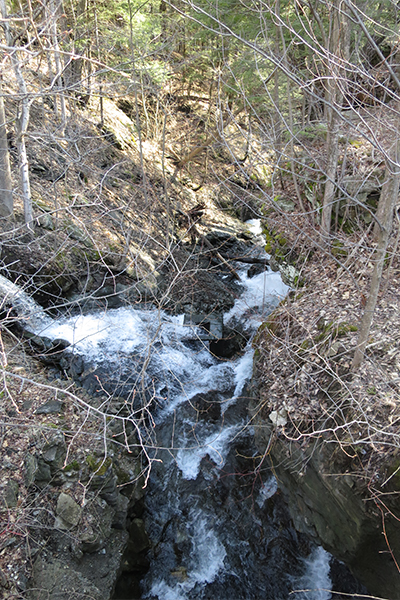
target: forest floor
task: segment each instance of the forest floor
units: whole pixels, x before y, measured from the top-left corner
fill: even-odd
[[[271,316],[257,338],[255,345],[260,354],[257,363],[258,378],[260,382],[262,414],[266,420],[273,410],[281,414],[286,422],[279,433],[289,440],[305,444],[321,438],[337,443],[343,452],[341,462],[353,474],[359,476],[361,487],[371,486],[380,492],[398,490],[398,480],[394,481],[398,466],[400,406],[400,315],[398,301],[400,278],[400,261],[397,247],[398,231],[396,226],[388,252],[388,266],[385,270],[364,361],[355,373],[350,369],[357,342],[358,330],[369,291],[370,281],[374,266],[375,245],[369,231],[362,236],[338,234],[332,252],[326,252],[313,225],[305,218],[292,219],[288,228],[288,217],[276,216],[269,225],[284,233],[288,247],[297,253],[302,285],[292,291]],[[292,227],[293,219],[298,227]]]

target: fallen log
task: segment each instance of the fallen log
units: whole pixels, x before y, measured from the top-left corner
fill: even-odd
[[[201,236],[201,240],[207,248],[209,248],[210,252],[216,256],[219,260],[226,267],[237,281],[241,281],[240,277],[236,271],[219,252],[216,250],[205,236]]]
[[[13,283],[0,274],[0,311],[7,314],[13,321],[17,320],[21,327],[34,331],[44,327],[51,322],[51,318],[47,315],[42,307],[38,304],[19,286]]]
[[[59,339],[53,340],[43,335],[37,333],[45,330],[48,325],[52,323],[52,319],[46,313],[42,307],[38,304],[25,292],[17,285],[11,282],[4,277],[0,275],[0,312],[5,314],[3,322],[10,330],[16,332],[18,336],[25,340],[29,349],[37,359],[47,365],[59,365],[60,362],[64,355],[64,350],[71,344],[65,340]],[[0,343],[0,359],[4,368],[7,364],[7,359]]]
[[[225,254],[223,254],[224,259],[227,260],[235,261],[240,262],[247,264],[262,264],[269,265],[269,259],[265,258],[246,257],[244,256],[229,256]]]

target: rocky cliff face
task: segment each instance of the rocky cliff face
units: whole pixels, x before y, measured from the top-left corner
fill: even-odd
[[[346,468],[345,456],[338,444],[326,444],[321,438],[306,445],[288,441],[276,426],[259,419],[255,428],[256,444],[262,454],[269,448],[269,458],[280,487],[288,504],[290,513],[297,530],[307,534],[337,558],[347,564],[355,576],[366,586],[370,593],[387,598],[400,598],[400,575],[392,555],[397,556],[400,549],[400,522],[389,513],[399,514],[400,505],[398,495],[387,494],[385,505],[373,496],[373,483],[362,481]]]
[[[37,444],[35,452],[28,454],[25,463],[25,481],[38,513],[36,530],[31,532],[31,548],[33,567],[28,593],[30,600],[54,599],[67,600],[84,596],[99,600],[110,600],[121,572],[138,575],[147,569],[144,554],[148,548],[143,523],[139,517],[143,492],[141,488],[141,478],[134,478],[135,460],[111,451],[107,458],[90,455],[80,462],[76,460],[66,465],[67,447],[64,435],[60,430],[49,435],[45,444]],[[45,497],[48,510],[42,507]],[[132,479],[131,485],[120,486]]]

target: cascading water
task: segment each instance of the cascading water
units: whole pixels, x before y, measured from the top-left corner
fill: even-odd
[[[293,529],[272,473],[264,457],[259,457],[253,444],[252,425],[247,409],[246,388],[252,373],[253,350],[250,342],[241,357],[230,361],[219,359],[211,354],[199,328],[185,325],[182,317],[172,317],[161,311],[120,308],[104,312],[53,321],[41,333],[52,338],[63,338],[72,343],[69,351],[86,357],[94,370],[104,367],[104,389],[112,390],[132,400],[133,414],[143,415],[143,403],[149,416],[142,433],[152,467],[146,497],[146,525],[152,544],[149,570],[143,581],[143,598],[164,600],[203,599],[248,599],[283,600],[294,589],[329,588],[329,556],[321,549],[313,551],[307,540]],[[249,279],[244,269],[241,273],[243,292],[233,308],[224,318],[225,325],[242,328],[249,337],[288,291],[278,274],[268,271]],[[329,600],[330,591],[312,591],[293,596],[309,600]]]

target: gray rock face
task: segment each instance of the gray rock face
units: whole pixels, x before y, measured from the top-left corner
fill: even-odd
[[[16,506],[18,501],[19,486],[17,482],[11,479],[7,483],[4,495],[3,501],[3,505],[7,508],[12,508]]]
[[[63,409],[65,405],[64,403],[57,400],[50,400],[36,410],[36,414],[56,414],[62,412]]]
[[[61,471],[66,454],[66,448],[64,436],[61,431],[56,431],[52,436],[47,443],[43,446],[41,450],[34,455],[28,454],[25,460],[25,482],[28,487],[35,485],[39,487],[44,487],[50,483],[60,484]]]
[[[101,591],[90,581],[78,571],[72,568],[63,561],[56,559],[50,560],[42,560],[41,558],[36,561],[33,569],[32,578],[35,583],[35,587],[30,589],[28,593],[29,600],[80,600],[83,598],[89,598],[92,600],[108,600],[108,596]]]
[[[32,492],[39,488],[39,498],[43,492],[55,495],[54,524],[52,528],[48,528],[48,511],[43,511],[44,518],[43,539],[36,544],[37,531],[33,537],[33,554],[36,558],[27,593],[29,600],[100,600],[107,600],[111,598],[121,572],[124,568],[123,559],[128,544],[129,536],[126,526],[128,512],[138,499],[136,488],[133,484],[129,498],[121,494],[118,485],[118,477],[126,478],[126,471],[135,467],[131,456],[127,459],[121,454],[115,462],[109,456],[102,471],[97,463],[97,455],[91,456],[92,462],[83,460],[72,469],[63,470],[66,453],[64,435],[57,430],[42,446],[36,441],[34,454],[28,454],[25,463],[25,480]],[[144,555],[149,543],[142,521],[136,518],[135,573],[142,572],[146,567]],[[81,507],[81,496],[74,496],[78,479],[86,484],[85,503]],[[8,502],[14,502],[18,490],[14,490],[14,495],[9,497]],[[59,491],[51,492],[55,485]]]
[[[340,465],[335,465],[334,444],[313,446],[311,451],[304,450],[295,444],[276,438],[270,449],[270,454],[276,476],[280,487],[288,504],[291,516],[297,530],[308,535],[341,561],[345,562],[355,576],[365,585],[369,592],[380,597],[391,598],[399,597],[399,576],[396,567],[389,554],[382,531],[381,515],[368,510],[372,503],[366,503],[362,489],[358,488],[356,478],[340,473]],[[400,525],[398,521],[387,519],[386,524],[386,531],[395,557],[400,551]],[[258,449],[263,452],[268,445],[273,431],[264,420],[258,426],[254,422]]]

